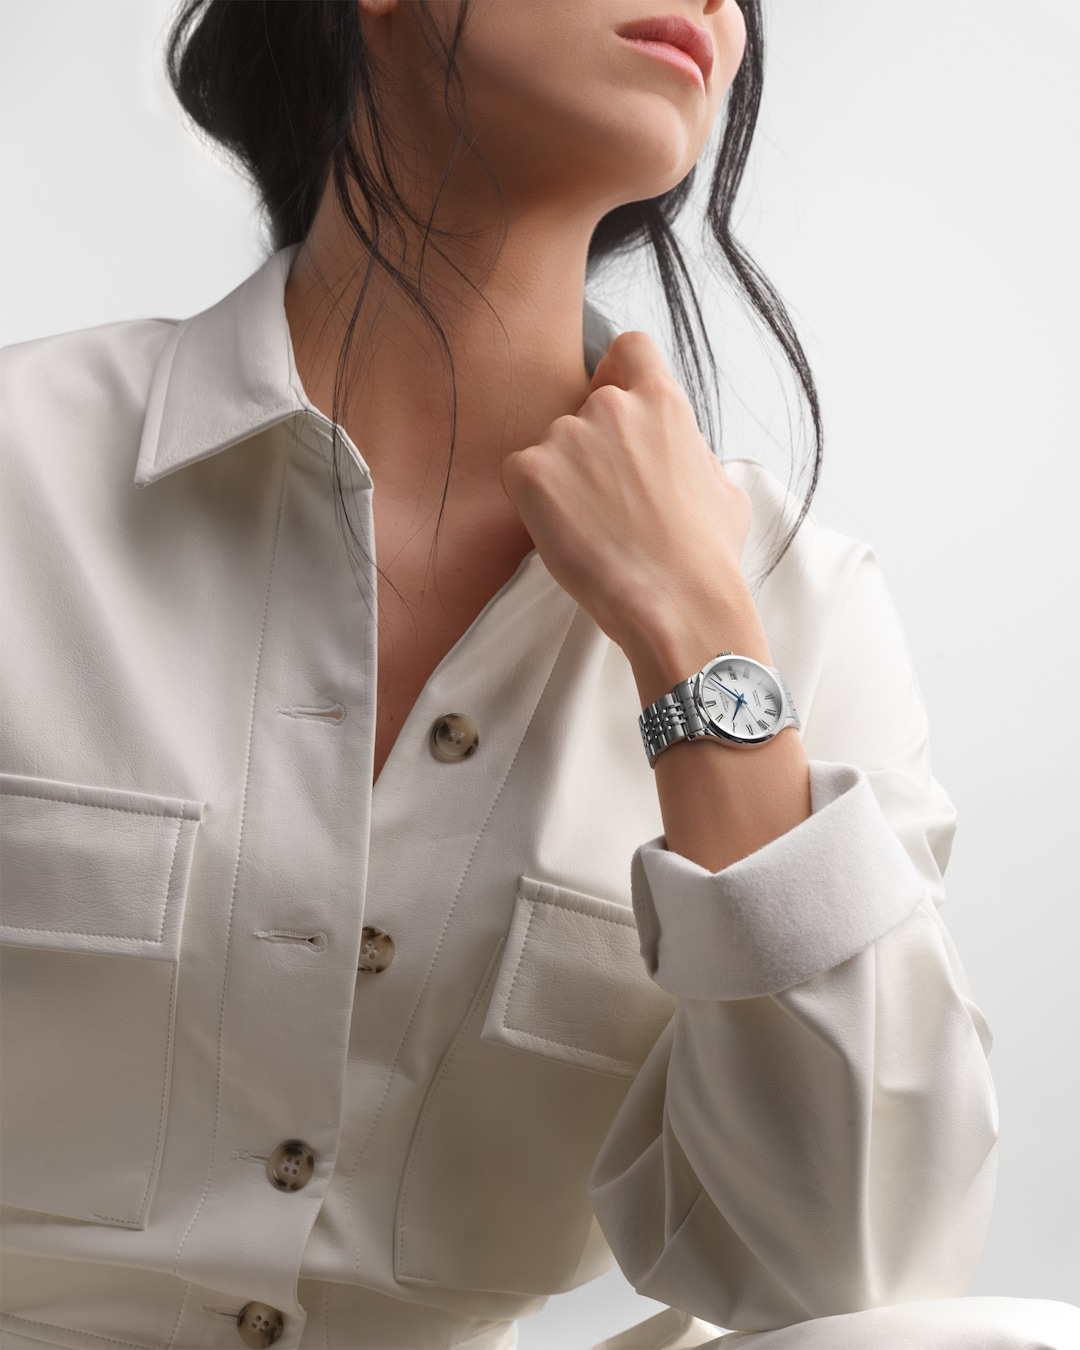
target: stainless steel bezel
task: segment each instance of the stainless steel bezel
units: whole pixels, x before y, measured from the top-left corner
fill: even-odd
[[[702,719],[708,726],[710,734],[736,745],[757,746],[768,742],[784,728],[787,710],[783,690],[770,668],[755,659],[735,654],[725,654],[712,660],[695,675],[692,691],[695,703]],[[753,666],[759,671],[775,692],[778,702],[778,717],[776,723],[771,729],[756,736],[748,737],[725,727],[714,719],[705,700],[704,688],[706,679],[714,669],[726,664]]]

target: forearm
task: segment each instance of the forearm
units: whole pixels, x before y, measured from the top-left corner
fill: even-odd
[[[784,629],[798,689],[814,688],[814,705],[798,708],[806,728],[746,751],[710,741],[671,747],[655,763],[666,836],[643,843],[631,861],[633,903],[646,969],[678,1002],[676,1016],[639,1073],[599,1154],[589,1189],[594,1209],[621,1266],[639,1291],[724,1326],[750,1331],[896,1301],[960,1294],[978,1266],[992,1202],[996,1114],[986,1058],[989,1038],[937,911],[956,812],[929,772],[926,714],[894,606],[872,552],[838,556],[829,577],[807,542],[799,574],[802,591],[785,606],[799,621]],[[728,565],[705,588],[695,568],[690,599],[672,594],[617,630],[646,705],[727,648],[773,664],[755,607]],[[834,548],[838,538],[817,533],[814,548]],[[804,746],[810,801],[801,801]],[[829,598],[828,632],[818,604]],[[799,762],[783,761],[785,740]]]
[[[714,738],[678,743],[662,753],[656,761],[655,774],[667,847],[714,873],[752,853],[807,819],[811,813],[808,761],[798,732],[788,727],[764,745],[751,748],[732,746]],[[663,613],[637,619],[622,644],[634,672],[642,708],[668,692],[723,650],[730,650],[773,666],[764,629],[742,573],[726,578],[709,593],[698,591],[684,603],[663,606]]]
[[[994,1190],[996,1112],[984,1051],[935,909],[927,900],[893,930],[851,959],[777,995],[726,999],[686,998],[640,1074],[599,1155],[589,1190],[594,1209],[623,1269],[639,1292],[735,1330],[758,1330],[888,1303],[961,1295],[975,1274],[986,1237]]]

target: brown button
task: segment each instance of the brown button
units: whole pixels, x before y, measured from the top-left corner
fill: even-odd
[[[280,1336],[284,1326],[284,1318],[280,1311],[273,1307],[257,1301],[253,1301],[246,1304],[237,1315],[237,1327],[239,1335],[244,1344],[253,1347],[267,1347],[273,1344]]]
[[[431,730],[430,747],[434,756],[441,761],[448,762],[459,761],[473,754],[477,748],[479,735],[476,723],[466,715],[454,713],[448,713],[437,719]]]
[[[289,1192],[301,1189],[310,1181],[314,1171],[315,1156],[313,1151],[303,1140],[291,1139],[283,1142],[274,1149],[268,1161],[268,1172],[272,1184],[280,1190]]]
[[[376,927],[366,926],[362,929],[361,944],[358,965],[358,970],[363,973],[380,973],[389,967],[395,957],[395,946],[391,936]]]

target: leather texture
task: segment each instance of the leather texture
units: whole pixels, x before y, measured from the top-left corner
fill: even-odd
[[[673,1014],[676,1001],[651,980],[643,968],[635,919],[627,907],[529,878],[521,879],[504,957],[481,1034],[485,1040],[514,1046],[598,1072],[632,1079]]]
[[[0,1187],[5,1203],[87,1222],[143,1229],[161,1155],[167,1114],[177,970],[188,879],[202,803],[0,773],[0,1055],[4,1097]],[[76,1134],[69,1125],[77,1117],[83,1126]]]
[[[931,771],[925,709],[900,624],[872,548],[808,519],[756,598],[775,661],[792,689],[811,766],[815,813],[803,825],[716,876],[665,850],[653,776],[640,747],[637,694],[627,660],[530,553],[429,678],[372,790],[376,572],[354,567],[339,534],[329,476],[332,428],[297,379],[282,294],[295,249],[282,250],[215,306],[187,320],[125,322],[23,344],[3,352],[4,701],[6,990],[4,1136],[17,1141],[3,1189],[3,1325],[19,1336],[77,1348],[116,1342],[152,1350],[234,1346],[236,1309],[259,1300],[284,1314],[280,1348],[511,1344],[513,1321],[618,1262],[642,1291],[713,1326],[759,1332],[878,1305],[961,1294],[979,1262],[992,1200],[996,1120],[984,1026],[938,912],[956,812]],[[760,464],[726,461],[755,507],[743,565],[751,575],[795,503]],[[353,520],[373,555],[373,481],[360,446],[342,438],[344,487]],[[303,1139],[315,1156],[311,1180],[291,1194],[271,1185],[265,1160],[286,1139]],[[443,763],[429,752],[430,729],[449,712],[469,716],[480,730],[476,753]],[[395,960],[379,975],[357,973],[364,926],[390,935]],[[591,370],[616,330],[587,302],[583,330]]]

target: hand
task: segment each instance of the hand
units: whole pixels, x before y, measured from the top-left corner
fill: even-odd
[[[690,403],[653,340],[641,331],[617,335],[594,371],[589,396],[578,412],[555,419],[539,443],[506,454],[502,464],[503,486],[553,578],[591,614],[601,629],[625,650],[651,631],[666,631],[665,625],[700,614],[703,596],[721,602],[726,592],[745,602],[740,560],[752,519],[750,497],[730,479],[701,436]]]

